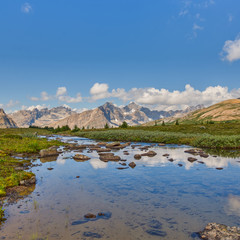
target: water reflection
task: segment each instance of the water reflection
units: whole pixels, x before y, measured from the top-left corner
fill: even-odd
[[[229,195],[228,199],[228,203],[225,209],[226,213],[229,215],[235,215],[240,216],[240,196]]]
[[[134,159],[134,155],[146,152],[140,148],[149,144],[142,143],[133,150],[131,146],[118,150],[114,150],[114,153],[126,161],[119,161],[127,165],[131,162],[135,162],[137,166],[133,169],[129,168],[122,171],[116,169],[122,166],[117,162],[104,162],[99,159],[99,154],[95,151],[89,152],[88,148],[81,152],[66,150],[48,164],[48,159],[39,159],[36,163],[42,162],[42,166],[37,166],[32,169],[37,176],[36,190],[25,200],[5,208],[9,218],[1,230],[0,237],[7,239],[29,239],[34,235],[41,239],[92,239],[97,238],[117,240],[139,240],[164,238],[169,240],[174,239],[185,240],[193,238],[193,233],[199,231],[209,222],[217,222],[229,225],[237,225],[240,221],[240,211],[239,166],[238,159],[210,156],[205,158],[184,152],[189,147],[185,146],[168,145],[161,147],[155,145],[148,149],[157,153],[154,157],[143,156],[140,160]],[[80,138],[63,137],[64,142],[83,144],[96,144],[96,142],[88,139]],[[88,156],[90,160],[82,162],[77,162],[73,160],[74,155],[79,153]],[[84,217],[86,213],[91,213],[96,215],[101,211],[104,215],[88,222]],[[192,162],[188,161],[188,157],[194,157],[198,160]],[[224,168],[224,171],[218,171],[214,168]],[[54,167],[53,171],[46,170],[49,167]],[[35,200],[37,204],[37,211],[35,207]],[[177,164],[183,164],[182,168]]]
[[[94,158],[89,161],[91,165],[94,169],[102,169],[107,168],[108,164],[108,163],[102,161],[97,158]]]

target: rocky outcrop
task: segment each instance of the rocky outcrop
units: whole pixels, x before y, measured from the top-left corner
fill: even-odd
[[[5,113],[3,109],[0,109],[0,128],[17,128],[17,124],[13,121],[11,117],[10,117]]]

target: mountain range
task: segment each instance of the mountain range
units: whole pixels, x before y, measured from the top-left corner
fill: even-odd
[[[190,107],[184,110],[174,110],[167,111],[149,110],[151,109],[135,104],[137,103],[132,102],[125,106],[119,107],[112,103],[106,102],[105,104],[94,109],[78,113],[65,106],[56,107],[51,109],[46,108],[40,109],[36,108],[25,110],[17,111],[8,115],[10,123],[12,120],[12,127],[16,127],[25,128],[32,126],[44,127],[46,126],[55,128],[59,126],[60,127],[67,125],[71,128],[75,128],[75,125],[81,128],[103,128],[106,123],[111,127],[116,127],[122,124],[123,121],[125,121],[130,125],[139,125],[150,121],[173,116],[178,115],[185,115],[191,111],[204,107],[200,105],[194,107]],[[6,124],[6,127],[11,127],[11,124]]]
[[[75,125],[80,128],[84,127],[85,128],[103,128],[106,123],[111,127],[116,127],[122,124],[123,121],[125,121],[131,126],[135,125],[139,125],[150,121],[159,119],[160,118],[173,116],[180,113],[185,114],[190,111],[195,110],[200,108],[200,106],[188,108],[183,111],[182,110],[170,111],[163,111],[151,110],[148,108],[140,106],[133,102],[123,107],[118,107],[110,102],[106,102],[105,104],[97,108],[83,112],[78,114],[74,114],[68,117],[53,123],[49,125],[55,128],[59,126],[60,127],[67,125],[71,128],[74,128]]]
[[[33,125],[35,126],[42,127],[48,126],[53,123],[71,115],[75,113],[77,113],[68,108],[69,107],[59,106],[61,107],[56,107],[51,109],[45,108],[42,109],[34,108],[30,110],[22,110],[9,114],[9,115],[16,123],[18,127],[22,128],[26,128]]]

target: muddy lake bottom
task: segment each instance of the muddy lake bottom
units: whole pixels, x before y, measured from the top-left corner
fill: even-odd
[[[34,161],[35,166],[30,170],[36,174],[37,182],[35,189],[30,195],[14,204],[4,206],[6,213],[7,221],[1,226],[0,235],[0,240],[21,239],[27,240],[78,239],[144,240],[149,239],[200,239],[196,233],[201,230],[210,222],[216,222],[232,226],[239,226],[240,218],[240,159],[211,156],[207,158],[196,156],[198,160],[192,163],[186,160],[193,155],[183,152],[190,147],[173,145],[160,146],[156,145],[149,149],[154,151],[158,154],[153,157],[144,156],[139,160],[134,159],[133,155],[145,153],[138,148],[150,144],[140,143],[141,146],[133,148],[129,146],[120,150],[115,150],[114,154],[124,159],[127,167],[130,162],[135,162],[137,167],[119,170],[120,162],[102,162],[96,150],[90,153],[85,150],[81,154],[89,156],[90,160],[82,162],[75,161],[72,157],[79,152],[75,151],[65,151],[55,159],[51,160],[38,159]],[[89,139],[73,137],[61,137],[63,142],[74,142],[80,144],[96,144],[97,142]],[[96,214],[96,218],[91,219],[83,218],[86,213]],[[128,151],[129,155],[125,155],[123,151]],[[167,153],[169,157],[162,156]],[[172,163],[169,158],[173,159]]]

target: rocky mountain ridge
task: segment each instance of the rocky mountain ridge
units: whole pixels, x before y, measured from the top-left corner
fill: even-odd
[[[225,121],[240,120],[240,99],[229,99],[210,106],[196,111],[193,111],[182,118],[179,120],[185,122],[188,121],[202,122],[207,121]]]
[[[36,126],[43,127],[48,126],[54,122],[58,121],[64,118],[76,113],[76,112],[71,110],[70,108],[62,106],[61,106],[50,109],[46,108],[41,109],[35,108],[31,110],[22,110],[9,114],[10,117],[16,122],[17,126],[22,128],[26,128],[33,125]]]
[[[0,128],[16,128],[17,126],[15,122],[5,113],[3,109],[0,108]]]
[[[123,121],[126,121],[130,125],[138,125],[143,124],[150,121],[165,117],[173,116],[180,113],[186,113],[196,108],[192,107],[183,111],[182,110],[170,111],[163,111],[151,110],[145,107],[140,106],[135,103],[131,103],[123,107],[118,107],[113,104],[107,101],[105,104],[97,108],[73,115],[56,122],[55,122],[49,126],[56,128],[57,126],[61,127],[67,124],[70,128],[74,128],[75,125],[80,128],[84,127],[85,128],[103,128],[106,123],[111,127],[117,127],[122,124]]]

